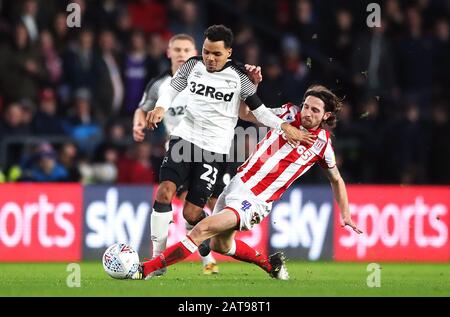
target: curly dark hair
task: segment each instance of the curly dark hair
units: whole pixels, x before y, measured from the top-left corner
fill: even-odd
[[[234,37],[233,33],[230,29],[223,25],[213,25],[209,27],[208,27],[204,33],[204,37],[213,42],[222,41],[224,41],[224,44],[225,48],[229,48],[232,46]]]
[[[303,103],[308,96],[312,96],[316,97],[320,99],[324,102],[325,108],[325,112],[331,112],[331,114],[328,119],[327,119],[322,122],[322,126],[325,128],[331,129],[335,127],[337,122],[337,116],[340,111],[342,107],[342,100],[338,97],[330,90],[324,86],[320,85],[313,85],[308,88],[303,97]]]

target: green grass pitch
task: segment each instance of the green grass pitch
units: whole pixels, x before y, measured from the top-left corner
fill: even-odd
[[[101,262],[80,262],[81,274],[81,284],[79,288],[71,288],[67,286],[67,280],[71,272],[67,271],[67,263],[0,263],[0,296],[166,296],[194,297],[199,296],[241,297],[254,296],[263,297],[346,296],[450,296],[450,264],[413,264],[381,263],[381,287],[371,288],[367,286],[367,278],[369,274],[366,263],[302,262],[290,261],[286,264],[291,277],[290,281],[280,281],[272,279],[258,267],[245,263],[220,263],[220,274],[211,276],[203,276],[200,263],[185,262],[169,267],[168,275],[147,281],[115,280],[104,274]]]

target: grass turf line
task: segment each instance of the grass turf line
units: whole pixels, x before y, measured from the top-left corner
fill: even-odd
[[[366,263],[304,262],[290,261],[286,264],[291,277],[290,281],[280,281],[272,279],[261,269],[253,265],[245,263],[219,263],[220,274],[211,276],[203,276],[200,263],[185,262],[169,267],[167,275],[147,281],[115,280],[106,275],[100,262],[81,262],[81,288],[69,288],[66,281],[71,273],[67,271],[67,263],[0,263],[0,296],[164,296],[186,296],[193,297],[197,296],[270,297],[337,296],[450,296],[450,264],[381,263],[381,288],[369,288],[366,281],[369,274]]]

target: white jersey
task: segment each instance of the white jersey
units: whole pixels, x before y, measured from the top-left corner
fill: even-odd
[[[139,108],[140,107],[146,112],[153,110],[155,106],[156,102],[164,89],[169,86],[172,78],[171,70],[168,70],[163,73],[154,79],[148,84],[146,88],[143,96],[139,104]],[[171,106],[165,114],[163,122],[168,135],[170,135],[175,127],[177,126],[185,114],[187,104],[188,96],[188,92],[185,90],[178,94],[173,101]]]
[[[281,130],[270,130],[262,141],[258,144],[253,152],[245,162],[238,168],[236,177],[239,177],[247,188],[260,200],[269,203],[280,198],[287,188],[299,177],[308,171],[315,163],[319,163],[323,168],[332,168],[336,165],[334,151],[332,146],[329,132],[321,128],[309,132],[317,135],[316,141],[310,146],[303,144],[295,148],[288,144]],[[287,104],[278,110],[279,116],[297,128],[306,130],[301,124],[300,108],[292,104]]]
[[[234,137],[234,131],[238,118],[240,102],[251,96],[256,95],[256,87],[251,81],[243,68],[229,60],[221,71],[208,73],[201,57],[193,57],[180,67],[171,81],[171,87],[179,92],[188,91],[186,114],[171,135],[177,136],[205,150],[222,154],[228,154]]]

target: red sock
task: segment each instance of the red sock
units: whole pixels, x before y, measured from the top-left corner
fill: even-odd
[[[257,265],[267,272],[271,271],[272,267],[267,256],[260,253],[255,250],[241,240],[235,240],[236,245],[236,249],[235,254],[231,256],[238,260],[256,264]]]
[[[143,263],[144,269],[144,276],[146,276],[152,272],[157,270],[168,266],[181,261],[196,251],[196,246],[192,241],[187,235],[187,238],[173,245],[168,248],[159,256],[149,261]],[[186,245],[189,245],[189,250],[188,248]]]

